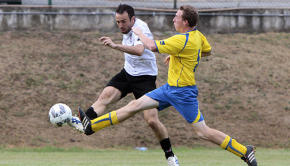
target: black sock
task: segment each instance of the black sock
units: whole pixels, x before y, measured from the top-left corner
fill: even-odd
[[[91,120],[97,118],[98,116],[96,112],[95,112],[93,107],[91,107],[87,109],[86,114]]]
[[[170,157],[174,156],[174,154],[171,147],[170,139],[168,138],[162,140],[161,139],[160,144],[162,148],[165,153],[166,160],[167,159]]]

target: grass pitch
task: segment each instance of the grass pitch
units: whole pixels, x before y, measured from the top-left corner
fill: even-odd
[[[3,166],[89,166],[155,166],[166,166],[167,164],[163,156],[163,152],[159,149],[150,149],[146,151],[138,151],[134,149],[114,149],[96,150],[80,149],[76,148],[66,149],[46,147],[47,148],[35,149],[28,148],[12,149],[0,148],[0,165]],[[173,151],[178,155],[180,164],[182,166],[247,166],[240,159],[233,155],[232,155],[225,151],[217,148],[195,148],[191,149],[187,148],[177,148]],[[266,149],[258,148],[256,155],[259,166],[289,166],[290,160],[290,149]]]

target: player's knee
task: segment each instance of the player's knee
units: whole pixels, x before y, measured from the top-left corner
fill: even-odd
[[[101,94],[98,98],[96,102],[95,101],[95,105],[100,105],[105,106],[109,104],[110,102],[110,96],[107,94]]]
[[[211,134],[209,130],[207,129],[203,130],[196,131],[197,136],[201,139],[208,140],[211,138]]]
[[[159,123],[157,119],[152,118],[148,117],[150,118],[145,118],[146,121],[148,125],[152,128],[153,128],[153,129],[158,127],[158,123]]]
[[[98,98],[96,102],[96,103],[102,105],[106,105],[104,106],[108,105],[108,104],[118,100],[119,98],[120,100],[121,93],[120,91],[112,87],[106,87],[102,92]]]
[[[136,110],[137,111],[141,109],[142,103],[140,101],[136,100],[133,100],[129,102],[128,105],[131,109],[132,107],[132,110]]]
[[[207,137],[205,133],[200,131],[196,131],[196,133],[198,137],[198,138],[203,139],[207,139]]]

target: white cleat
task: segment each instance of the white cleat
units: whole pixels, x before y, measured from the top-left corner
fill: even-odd
[[[168,166],[179,166],[178,158],[174,155],[175,156],[170,157],[167,159],[168,163]]]
[[[68,125],[74,128],[78,131],[84,133],[83,125],[82,124],[80,120],[77,116],[72,116],[72,118],[68,123]]]

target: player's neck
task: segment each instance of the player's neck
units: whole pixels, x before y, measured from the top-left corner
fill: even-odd
[[[185,33],[192,30],[194,28],[190,27],[186,27],[182,28],[179,32],[180,33]]]

